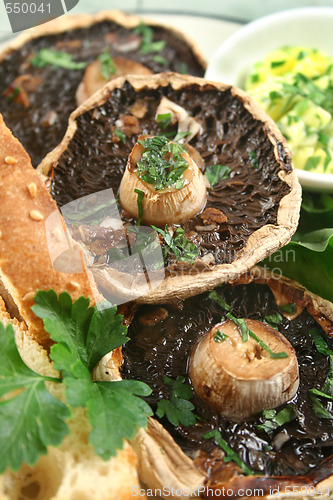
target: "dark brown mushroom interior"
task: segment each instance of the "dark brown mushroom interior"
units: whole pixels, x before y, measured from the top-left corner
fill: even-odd
[[[196,424],[188,427],[181,424],[175,427],[164,417],[162,422],[185,452],[192,456],[197,466],[208,474],[209,484],[224,482],[235,474],[239,474],[238,467],[233,462],[225,463],[212,439],[204,439],[202,435],[216,428],[235,452],[254,473],[280,477],[284,482],[289,475],[291,484],[300,476],[311,474],[312,479],[323,479],[331,474],[333,463],[333,420],[317,417],[309,389],[322,387],[329,370],[329,357],[319,353],[309,332],[314,329],[321,334],[332,350],[333,339],[326,334],[305,308],[300,315],[292,320],[282,317],[278,329],[292,343],[297,355],[300,374],[300,385],[296,395],[289,404],[296,417],[271,432],[258,428],[266,419],[260,414],[237,423],[228,420],[212,410],[195,395],[191,401],[195,405],[194,413],[198,416]],[[205,293],[177,303],[158,305],[144,305],[139,308],[129,329],[130,341],[123,347],[124,363],[121,370],[123,378],[138,379],[147,383],[154,390],[148,400],[154,409],[161,398],[170,399],[171,390],[162,377],[167,376],[174,380],[179,376],[184,377],[186,383],[190,384],[188,373],[189,357],[197,341],[225,316],[226,311]],[[234,316],[240,318],[250,318],[262,321],[281,312],[269,287],[265,284],[251,283],[217,287],[216,292],[230,307]],[[331,403],[321,399],[325,407],[331,408]],[[287,406],[283,405],[277,411]]]
[[[29,63],[29,58],[41,49],[46,48],[65,52],[72,55],[75,61],[93,62],[107,47],[112,56],[120,56],[137,61],[148,67],[155,73],[170,70],[203,77],[204,68],[194,53],[191,46],[167,28],[154,27],[154,40],[163,40],[167,43],[161,51],[144,54],[140,52],[140,44],[132,49],[130,43],[126,48],[126,40],[133,36],[133,29],[128,29],[113,21],[103,21],[81,29],[75,29],[62,33],[36,38],[10,53],[0,61],[0,109],[6,124],[20,141],[30,155],[33,165],[37,166],[41,159],[61,141],[66,130],[69,115],[76,107],[75,94],[85,70],[71,70],[49,65],[38,69]],[[19,98],[13,98],[14,88],[8,92],[12,84],[19,75],[28,75],[42,79],[34,89],[27,92],[28,101],[23,104]]]
[[[251,234],[265,225],[277,225],[277,215],[280,201],[291,189],[279,178],[278,173],[281,169],[288,173],[292,169],[290,161],[282,143],[278,143],[281,161],[277,160],[274,154],[274,146],[269,140],[262,122],[253,118],[240,99],[232,95],[230,88],[220,91],[208,84],[202,88],[192,83],[179,90],[175,90],[170,86],[151,88],[135,91],[127,81],[123,87],[114,89],[105,103],[78,116],[77,129],[67,148],[61,156],[55,169],[51,192],[59,206],[86,195],[110,188],[117,194],[122,175],[129,155],[140,133],[156,135],[162,132],[155,118],[156,110],[163,95],[185,108],[202,126],[202,131],[189,142],[204,159],[204,169],[213,164],[228,165],[232,171],[229,178],[222,180],[209,191],[206,208],[214,207],[222,212],[223,217],[207,226],[208,215],[206,211],[195,216],[183,225],[187,237],[200,247],[200,257],[211,252],[215,264],[230,263],[239,255]],[[144,117],[137,119],[137,130],[128,133],[125,141],[120,141],[113,133],[115,121],[121,116],[131,114],[131,109],[139,103],[145,111]],[[176,130],[176,126],[170,126],[162,133],[169,133]],[[254,151],[256,158],[255,163],[251,155]]]

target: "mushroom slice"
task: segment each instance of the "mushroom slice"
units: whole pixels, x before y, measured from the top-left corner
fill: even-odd
[[[136,452],[138,457],[138,471],[140,479],[151,488],[159,489],[163,492],[166,487],[168,491],[174,490],[185,492],[177,498],[187,498],[186,491],[191,490],[195,496],[198,494],[198,490],[202,490],[205,479],[205,475],[200,472],[195,466],[193,462],[181,449],[175,442],[171,436],[160,423],[153,419],[149,418],[147,430],[140,429],[131,444]]]
[[[151,75],[152,73],[150,69],[138,62],[122,57],[114,57],[112,59],[114,66],[114,72],[109,74],[108,80],[103,75],[102,62],[99,58],[87,66],[82,80],[78,87],[76,94],[76,101],[78,106],[82,104],[87,99],[97,91],[103,87],[108,82],[120,76],[129,74],[146,75]]]
[[[120,185],[119,196],[122,207],[138,220],[138,209],[137,192],[143,192],[142,207],[143,211],[142,222],[148,225],[153,224],[161,227],[167,224],[180,224],[187,221],[193,216],[201,211],[206,201],[206,180],[194,159],[184,147],[163,137],[140,136],[131,153]],[[176,181],[159,190],[156,183],[146,181],[149,174],[150,147],[155,147],[159,140],[161,144],[160,149],[155,156],[159,161],[170,161],[170,168],[164,169],[162,173],[168,171],[167,176],[171,174],[180,168],[186,168]],[[147,172],[139,171],[138,166],[147,152]],[[181,167],[176,155],[186,167]],[[142,145],[147,143],[147,148]],[[155,168],[152,162],[151,167]]]
[[[189,141],[196,135],[201,131],[201,125],[192,117],[189,114],[184,108],[165,97],[163,97],[157,109],[155,119],[158,120],[159,115],[171,114],[171,119],[170,123],[174,124],[178,122],[178,133],[186,133],[186,141]]]
[[[194,387],[199,396],[213,408],[217,409],[222,415],[233,420],[238,421],[256,414],[265,409],[272,409],[292,399],[296,394],[299,384],[298,364],[294,349],[283,335],[264,323],[254,320],[246,319],[245,323],[250,332],[260,339],[260,343],[250,336],[244,341],[238,326],[233,320],[227,320],[214,326],[208,334],[203,337],[196,347],[191,357],[190,368],[190,376]]]

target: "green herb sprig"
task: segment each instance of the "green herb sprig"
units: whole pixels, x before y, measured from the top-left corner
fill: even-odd
[[[154,52],[160,52],[164,49],[166,45],[166,41],[162,40],[156,41],[153,40],[154,36],[154,32],[152,28],[151,28],[141,21],[138,27],[134,29],[134,33],[135,33],[142,37],[140,48],[141,54],[148,54]]]
[[[30,61],[31,64],[36,67],[44,67],[48,65],[56,67],[61,67],[66,69],[75,70],[80,70],[85,68],[89,64],[86,62],[77,62],[73,60],[73,56],[71,54],[67,53],[46,48],[42,48],[44,49],[39,50]]]
[[[323,385],[320,390],[315,388],[312,388],[309,390],[312,402],[315,415],[319,418],[328,419],[333,419],[333,414],[328,411],[318,398],[319,397],[333,401],[333,351],[329,347],[327,343],[322,336],[317,330],[312,330],[309,332],[313,340],[316,348],[319,353],[323,355],[328,356],[329,360],[329,370],[327,374]]]
[[[215,442],[226,454],[224,458],[223,457],[224,462],[228,462],[232,461],[236,463],[246,475],[254,475],[250,468],[246,465],[232,449],[222,437],[221,433],[215,429],[203,435],[204,439],[209,439],[213,438]]]
[[[225,165],[215,164],[216,165],[211,165],[206,167],[205,174],[209,182],[211,187],[213,187],[219,183],[222,180],[229,178],[231,172],[231,168]]]
[[[107,81],[110,79],[110,76],[116,74],[116,67],[114,61],[109,52],[107,48],[103,53],[98,56],[98,59],[101,63],[101,73],[104,79]]]
[[[195,415],[193,414],[194,406],[189,400],[193,397],[193,392],[190,386],[185,383],[185,378],[179,375],[175,381],[167,376],[163,376],[164,383],[172,388],[171,396],[169,400],[163,399],[159,401],[158,400],[156,414],[160,419],[165,415],[166,417],[172,425],[177,426],[180,422],[185,426],[195,425],[196,421]]]
[[[200,254],[200,250],[195,244],[190,242],[185,236],[185,229],[178,227],[172,237],[170,233],[166,224],[165,230],[152,226],[159,234],[161,234],[167,246],[163,248],[165,248],[164,254],[164,258],[166,259],[170,251],[174,254],[178,262],[183,262],[187,261],[192,263]]]
[[[5,328],[0,323],[0,339],[2,347],[0,354],[0,397],[8,396],[0,401],[0,444],[5,452],[0,455],[0,473],[8,467],[16,471],[23,462],[33,466],[40,454],[46,453],[46,446],[58,446],[69,431],[64,419],[71,415],[71,409],[80,406],[87,408],[87,413],[92,429],[88,440],[98,454],[105,460],[116,455],[116,450],[122,448],[124,439],[132,439],[138,428],[147,425],[147,415],[152,415],[152,411],[145,401],[137,396],[147,396],[152,392],[145,383],[128,380],[113,382],[93,382],[91,375],[92,371],[104,355],[127,342],[126,327],[122,325],[122,316],[117,314],[117,308],[106,303],[93,307],[89,307],[89,300],[81,297],[73,303],[68,293],[61,293],[58,298],[54,290],[37,292],[33,309],[34,313],[43,320],[45,329],[55,343],[50,349],[50,358],[61,375],[61,379],[40,376],[25,366],[17,350],[12,327]],[[49,381],[65,384],[67,405],[60,402],[47,389],[44,383]],[[21,390],[18,394],[11,391]]]

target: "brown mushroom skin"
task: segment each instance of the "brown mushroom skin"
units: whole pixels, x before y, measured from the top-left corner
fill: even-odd
[[[244,342],[238,327],[233,321],[227,320],[214,326],[200,341],[196,346],[191,356],[189,372],[192,383],[197,394],[212,408],[231,420],[239,421],[252,416],[266,409],[275,408],[292,399],[296,394],[299,384],[299,376],[297,358],[294,349],[284,336],[266,324],[255,320],[245,319],[247,326],[253,332],[274,352],[286,352],[287,358],[272,359],[269,354],[257,341],[250,337]],[[226,338],[222,341],[217,341],[216,335],[220,330]]]

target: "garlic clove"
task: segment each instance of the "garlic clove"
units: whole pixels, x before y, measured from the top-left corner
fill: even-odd
[[[192,383],[199,396],[210,406],[231,420],[238,421],[256,414],[265,409],[271,409],[277,407],[293,398],[297,391],[299,383],[298,363],[294,349],[284,336],[269,326],[259,321],[246,319],[246,324],[251,331],[274,352],[285,352],[287,357],[276,359],[272,359],[267,351],[257,341],[250,337],[244,343],[238,326],[230,319],[214,326],[209,333],[204,336],[195,348],[191,356],[189,372]],[[222,332],[224,340],[218,341],[217,331]]]

